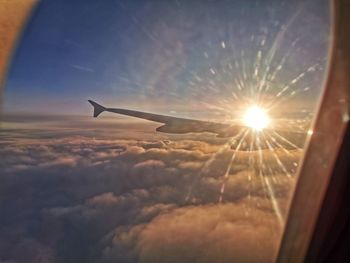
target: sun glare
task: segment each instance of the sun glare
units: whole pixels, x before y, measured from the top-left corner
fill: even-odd
[[[269,125],[270,121],[270,120],[265,110],[259,107],[254,105],[247,109],[244,116],[243,120],[245,125],[256,130],[256,131],[260,131],[267,127]]]

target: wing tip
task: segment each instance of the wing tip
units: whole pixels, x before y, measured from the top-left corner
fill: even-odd
[[[93,113],[93,117],[95,117],[95,118],[99,116],[102,112],[106,110],[106,108],[92,100],[88,100],[88,102],[92,105],[94,110]]]

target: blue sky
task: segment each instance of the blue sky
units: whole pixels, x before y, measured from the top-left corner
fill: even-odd
[[[243,74],[243,70],[253,72],[255,67],[266,68],[268,57],[272,55],[269,66],[276,69],[288,52],[292,51],[272,85],[278,89],[313,64],[317,64],[316,74],[309,74],[294,88],[301,89],[311,85],[317,91],[322,81],[328,45],[328,7],[325,0],[321,5],[319,1],[300,2],[291,4],[286,1],[268,1],[263,4],[258,1],[92,1],[44,0],[39,4],[25,30],[12,64],[7,81],[5,97],[5,112],[40,113],[44,107],[49,114],[88,114],[90,109],[86,101],[91,98],[109,105],[135,108],[166,113],[171,112],[180,112],[187,114],[192,111],[203,111],[208,104],[219,105],[223,99],[232,98],[232,91],[238,88],[234,80]],[[247,96],[249,87],[257,82],[248,78],[247,84],[241,93]],[[256,66],[256,57],[260,49],[263,62]],[[260,80],[263,75],[262,69],[259,73]],[[274,47],[277,51],[271,52]],[[294,41],[298,42],[292,47]]]

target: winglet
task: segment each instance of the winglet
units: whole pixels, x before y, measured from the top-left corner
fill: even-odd
[[[91,100],[88,100],[88,101],[94,108],[93,117],[98,117],[100,113],[101,114],[104,110],[105,112],[106,108],[99,104]]]

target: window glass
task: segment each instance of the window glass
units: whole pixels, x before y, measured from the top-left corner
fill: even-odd
[[[293,188],[308,136],[312,135],[312,124],[322,92],[327,65],[330,42],[330,6],[327,0],[291,1],[63,1],[47,0],[40,2],[24,30],[7,77],[0,134],[1,140],[0,261],[11,262],[209,262],[273,262],[282,236]],[[91,100],[107,108],[95,105],[96,118],[92,118],[93,108],[87,101]],[[156,116],[138,112],[154,113]]]

